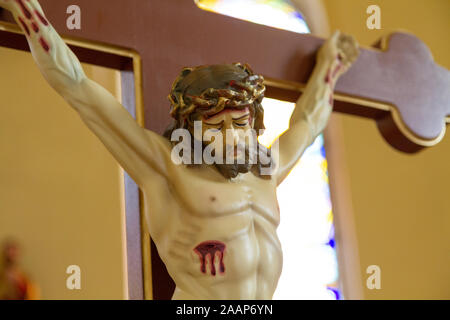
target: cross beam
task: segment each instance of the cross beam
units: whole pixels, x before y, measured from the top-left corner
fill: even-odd
[[[146,127],[161,133],[169,121],[169,104],[166,98],[172,82],[183,67],[218,63],[243,62],[249,63],[255,71],[266,78],[267,96],[292,101],[297,99],[313,68],[315,61],[315,53],[324,40],[310,35],[304,35],[255,24],[202,10],[191,0],[40,0],[47,15],[57,30],[62,34],[134,49],[140,54],[143,62],[143,88]],[[379,41],[373,48],[362,48],[360,57],[351,69],[337,82],[334,111],[375,119],[379,130],[389,144],[402,151],[415,152],[425,147],[433,146],[441,140],[445,132],[446,124],[450,123],[450,71],[435,64],[426,45],[410,33],[395,33]],[[80,6],[82,14],[81,30],[68,30],[66,26],[66,9],[71,3]]]

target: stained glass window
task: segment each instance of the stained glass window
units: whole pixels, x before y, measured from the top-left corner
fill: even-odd
[[[279,187],[277,193],[281,214],[281,221],[277,232],[283,248],[283,270],[273,299],[342,299],[338,284],[338,270],[335,241],[335,234],[328,181],[327,161],[324,146],[323,136],[321,134],[306,151],[298,163]],[[301,33],[310,33],[302,16],[289,1],[277,0],[197,0],[196,2],[200,8],[231,16],[237,18],[274,27]],[[264,98],[263,102],[266,131],[259,139],[262,144],[268,146],[283,132],[288,128],[289,120],[294,108],[295,104],[268,98]]]
[[[215,12],[260,24],[266,25],[277,28],[300,33],[309,33],[309,30],[302,16],[289,1],[277,0],[196,0],[197,5],[203,9]]]

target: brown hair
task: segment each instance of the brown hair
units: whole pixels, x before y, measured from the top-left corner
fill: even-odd
[[[188,129],[192,127],[193,120],[199,116],[209,116],[219,112],[226,108],[244,109],[248,106],[253,122],[253,127],[259,135],[259,129],[264,129],[263,119],[264,111],[261,104],[264,97],[265,87],[263,84],[264,78],[259,75],[255,75],[248,64],[233,63],[231,64],[225,64],[201,66],[190,68],[183,68],[180,74],[173,83],[171,91],[168,97],[171,104],[170,114],[174,120],[164,132],[164,136],[169,139],[172,133],[175,129],[182,128]]]

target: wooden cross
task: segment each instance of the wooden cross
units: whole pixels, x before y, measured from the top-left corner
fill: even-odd
[[[304,35],[255,24],[199,9],[192,0],[39,0],[48,18],[60,34],[85,40],[104,43],[135,50],[142,58],[143,91],[145,127],[161,134],[169,122],[169,104],[167,98],[172,83],[183,67],[210,64],[238,62],[249,63],[253,70],[266,78],[266,96],[291,101],[296,101],[314,66],[316,52],[324,40],[310,35]],[[412,152],[434,145],[441,140],[445,132],[446,124],[450,123],[450,72],[435,64],[427,47],[413,35],[405,33],[395,33],[379,42],[372,48],[362,48],[360,57],[351,69],[337,82],[334,110],[376,120],[379,130],[389,144],[401,151]],[[82,61],[124,70],[130,69],[127,61],[107,54],[73,46],[75,52]],[[66,26],[66,8],[74,3],[81,8],[81,30],[68,30]],[[0,45],[22,49],[26,48],[25,38],[0,32]],[[156,252],[152,250],[153,278],[168,279],[165,269]],[[154,298],[169,298],[173,289],[169,286],[167,292],[159,293],[154,290]],[[6,15],[2,18],[11,21]]]

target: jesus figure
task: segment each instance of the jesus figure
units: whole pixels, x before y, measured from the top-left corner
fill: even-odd
[[[263,127],[263,109],[261,104],[264,94],[263,77],[255,74],[248,65],[237,63],[201,66],[183,69],[173,84],[169,97],[173,122],[163,136],[140,127],[122,105],[105,89],[85,76],[79,61],[50,24],[37,0],[0,0],[0,6],[10,11],[24,32],[36,63],[46,80],[69,104],[139,186],[144,196],[144,213],[149,232],[168,271],[177,286],[172,299],[272,299],[282,268],[282,249],[276,232],[280,217],[276,194],[277,187],[295,165],[304,151],[324,129],[332,111],[333,93],[335,82],[351,65],[358,55],[358,46],[352,37],[336,32],[326,41],[317,54],[317,63],[302,95],[297,102],[287,130],[276,140],[277,150],[264,150],[255,140]],[[172,150],[178,146],[174,138],[180,131],[189,134],[191,146],[197,144],[203,152],[200,161],[181,161]],[[206,161],[205,154],[215,161]]]

